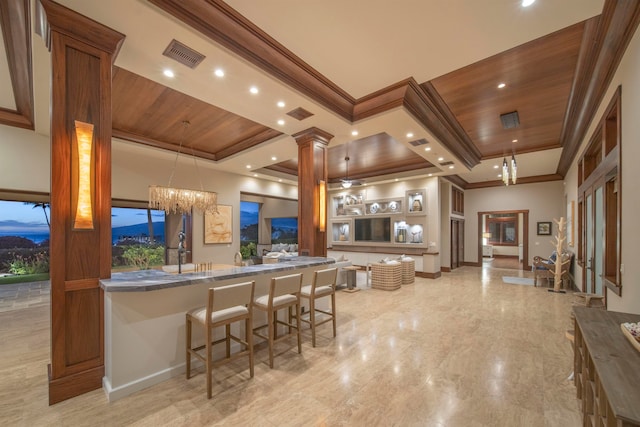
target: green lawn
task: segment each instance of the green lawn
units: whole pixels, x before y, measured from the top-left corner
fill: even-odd
[[[49,280],[49,273],[41,273],[37,274],[23,275],[19,275],[0,277],[0,285],[9,284],[28,282],[42,281]]]

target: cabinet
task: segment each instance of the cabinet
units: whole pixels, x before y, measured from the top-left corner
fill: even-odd
[[[483,257],[487,257],[492,258],[493,256],[493,246],[491,245],[483,245],[482,252]]]
[[[640,369],[640,354],[624,336],[620,327],[623,322],[640,322],[640,315],[613,312],[583,307],[574,307],[575,321],[574,366],[574,380],[578,397],[581,401],[583,416],[583,426],[640,426]]]

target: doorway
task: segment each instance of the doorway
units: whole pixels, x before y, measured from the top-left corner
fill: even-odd
[[[523,270],[531,269],[528,257],[529,235],[529,210],[509,210],[507,211],[498,211],[478,212],[478,262],[481,267],[486,263],[495,268],[509,268]]]
[[[451,221],[451,270],[460,267],[464,265],[464,220],[452,218]]]

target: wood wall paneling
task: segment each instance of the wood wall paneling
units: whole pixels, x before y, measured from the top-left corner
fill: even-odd
[[[51,222],[50,255],[51,297],[51,363],[49,369],[49,403],[53,404],[65,399],[101,387],[104,373],[103,292],[99,285],[99,279],[110,277],[111,251],[111,66],[124,36],[50,0],[40,0],[37,6],[40,15],[46,17],[40,30],[51,52],[52,67],[51,106]],[[94,124],[92,168],[94,228],[89,230],[77,230],[72,227],[75,210],[73,191],[77,177],[73,169],[76,120]]]

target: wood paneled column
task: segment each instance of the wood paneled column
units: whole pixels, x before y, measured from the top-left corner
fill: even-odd
[[[327,232],[319,230],[320,206],[319,198],[320,188],[319,183],[322,179],[326,184],[328,175],[327,154],[327,147],[333,135],[316,128],[311,128],[293,135],[298,145],[298,233],[299,253],[309,252],[309,256],[326,256],[327,250]],[[326,186],[323,194],[326,201]],[[327,218],[326,205],[325,208],[325,218]]]
[[[39,0],[36,6],[38,30],[51,52],[52,67],[51,94],[51,222],[50,245],[51,309],[51,362],[49,366],[49,403],[53,404],[69,398],[101,387],[104,374],[104,319],[103,292],[99,284],[100,278],[110,278],[111,260],[111,97],[112,64],[124,39],[123,35],[58,4],[50,0]],[[79,166],[85,160],[91,180],[89,184],[92,219],[83,223],[76,222],[78,201],[79,175],[83,173]],[[92,148],[89,157],[78,156],[76,129],[76,121],[92,125]]]

